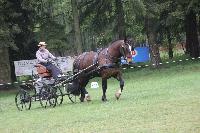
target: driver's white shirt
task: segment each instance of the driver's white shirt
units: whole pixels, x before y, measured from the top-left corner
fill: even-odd
[[[36,53],[36,56],[39,63],[47,63],[47,59],[52,58],[50,59],[55,59],[56,57],[51,54],[47,49],[42,49],[44,50],[39,49]]]

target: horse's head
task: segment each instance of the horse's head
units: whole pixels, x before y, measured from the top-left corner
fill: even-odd
[[[131,52],[133,46],[134,48],[132,39],[126,39],[125,38],[124,43],[121,44],[120,51],[121,56],[122,56],[126,59],[130,59],[132,57]]]

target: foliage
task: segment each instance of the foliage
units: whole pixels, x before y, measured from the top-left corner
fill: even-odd
[[[11,35],[10,36],[10,32],[13,32],[15,33],[20,30],[19,29],[17,26],[13,26],[13,29],[10,30],[9,27],[9,23],[6,23],[6,22],[5,18],[6,19],[4,14],[7,6],[7,3],[4,1],[0,1],[0,11],[1,15],[0,20],[1,25],[0,30],[0,47],[11,47],[16,49],[16,44],[15,46],[14,41]]]
[[[34,35],[26,36],[24,42],[18,45],[24,45],[25,47],[31,43],[33,37],[37,42],[42,41],[49,41],[56,44],[51,44],[51,48],[55,50],[59,48],[63,48],[63,50],[67,50],[72,49],[73,41],[72,33],[73,31],[73,24],[72,13],[71,0],[61,0],[57,1],[49,0],[51,1],[45,0],[33,0],[27,1],[23,0],[21,3],[21,7],[17,7],[12,8],[15,2],[2,0],[0,5],[7,5],[5,6],[1,6],[1,10],[5,13],[3,18],[1,20],[2,24],[6,27],[4,33],[1,29],[1,35],[4,34],[6,42],[12,42],[14,43],[8,43],[12,46],[16,46],[16,34],[22,33],[27,34],[27,29],[30,32],[34,32]],[[175,42],[180,36],[184,35],[184,13],[193,8],[197,12],[199,12],[199,4],[198,0],[186,1],[182,1],[180,0],[176,1],[166,0],[168,1],[155,0],[151,1],[143,0],[122,0],[123,4],[125,21],[125,27],[126,31],[129,36],[133,37],[136,42],[146,42],[146,33],[144,27],[144,20],[145,16],[151,17],[160,20],[160,23],[155,24],[157,28],[161,35],[161,39],[167,38],[165,36],[166,28],[170,27],[171,32]],[[112,40],[116,40],[116,24],[117,18],[115,0],[78,0],[78,5],[80,16],[80,26],[82,34],[83,42],[83,47],[85,51],[89,50],[91,46],[94,46],[102,44],[102,46],[106,45]],[[28,15],[28,19],[25,24],[21,23],[22,14],[26,13]],[[21,12],[16,12],[17,8],[21,10]],[[9,23],[14,23],[10,28]],[[90,38],[95,38],[92,42]],[[106,35],[102,38],[101,34]],[[12,39],[8,41],[6,38]],[[62,51],[62,54],[66,53]],[[7,10],[8,12],[4,12]],[[9,16],[9,18],[5,16]],[[17,20],[14,22],[12,21]],[[101,38],[103,39],[96,39]]]
[[[81,40],[80,44],[83,44],[82,51],[88,51],[107,46],[112,41],[118,39],[118,32],[125,32],[127,36],[132,37],[136,43],[143,43],[147,42],[147,34],[148,28],[145,26],[147,18],[152,21],[150,28],[156,35],[156,43],[170,47],[180,42],[184,42],[187,35],[185,25],[186,21],[185,16],[192,11],[193,11],[197,18],[198,28],[199,30],[200,22],[199,20],[200,16],[200,4],[199,0],[179,0],[175,1],[171,0],[125,0],[76,0],[78,3],[78,7],[77,11],[80,15],[79,17],[80,23],[79,25],[81,33]],[[5,46],[11,48],[9,51],[10,62],[15,60],[30,59],[35,58],[35,53],[37,49],[37,45],[39,41],[44,41],[48,42],[50,50],[59,56],[73,55],[77,49],[75,40],[76,40],[77,35],[74,34],[74,24],[72,10],[71,0],[0,0],[0,21],[1,25],[0,30],[0,47]],[[169,45],[169,39],[173,43]],[[194,43],[198,46],[198,41]],[[116,3],[120,1],[120,5]],[[118,7],[122,7],[120,11]],[[121,12],[121,18],[119,18]],[[191,30],[192,33],[195,30]]]

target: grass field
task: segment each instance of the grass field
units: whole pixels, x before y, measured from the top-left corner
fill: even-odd
[[[169,66],[165,65],[162,69],[156,70],[148,68],[129,69],[124,71],[125,87],[120,100],[117,101],[114,96],[116,89],[119,88],[119,83],[113,79],[108,80],[108,87],[107,94],[108,102],[104,102],[100,101],[102,93],[101,88],[95,89],[91,89],[89,85],[87,87],[92,97],[92,101],[88,103],[80,103],[72,104],[65,96],[64,103],[60,106],[53,108],[42,109],[38,103],[33,103],[30,111],[18,111],[15,105],[14,100],[15,92],[0,92],[0,133],[5,133],[10,132],[39,133],[51,132],[80,133],[131,133],[135,132],[150,133],[200,133],[200,62],[191,62],[187,63],[181,63],[178,65]],[[98,81],[101,86],[100,79],[96,78],[91,81]]]

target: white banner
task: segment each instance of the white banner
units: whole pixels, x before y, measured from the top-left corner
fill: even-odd
[[[34,65],[38,64],[37,63],[37,60],[35,59],[33,60],[26,60],[14,61],[15,68],[15,72],[16,76],[28,75],[32,75],[32,71],[34,73],[36,73],[36,68],[35,70]],[[72,71],[73,67],[74,58],[69,56],[67,57],[58,57],[58,59],[57,63],[58,67],[62,70],[63,73],[65,73],[69,71]]]

